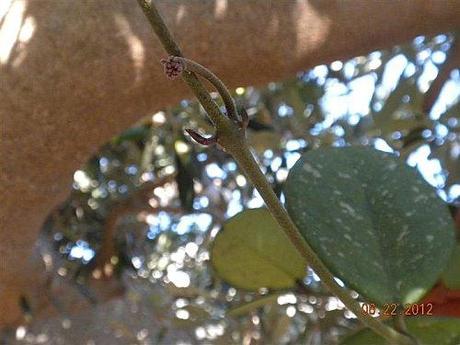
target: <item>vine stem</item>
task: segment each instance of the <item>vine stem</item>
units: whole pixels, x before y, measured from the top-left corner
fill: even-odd
[[[191,72],[195,73],[203,77],[211,83],[216,89],[222,98],[227,112],[227,116],[233,121],[238,122],[237,112],[235,103],[233,99],[225,85],[219,78],[208,69],[192,60],[181,57],[174,56],[169,58],[182,64],[184,69]]]
[[[212,99],[206,89],[193,72],[182,73],[182,78],[191,88],[216,127],[218,143],[222,146],[225,151],[231,154],[242,170],[257,189],[273,216],[279,224],[285,235],[291,242],[299,253],[304,257],[310,266],[316,273],[327,288],[342,301],[345,306],[351,311],[368,327],[378,334],[390,341],[391,344],[408,345],[413,345],[412,339],[379,321],[369,315],[363,314],[359,303],[351,297],[350,293],[338,284],[326,266],[319,258],[302,236],[271,187],[254,158],[246,141],[244,128],[238,127],[234,121],[222,115],[216,103]],[[153,29],[166,50],[170,55],[182,57],[182,53],[165,24],[155,5],[144,0],[137,0]]]
[[[137,0],[138,3],[143,11],[155,33],[160,40],[165,49],[170,55],[182,57],[182,53],[164,22],[161,16],[152,2],[151,4],[146,0]],[[185,73],[181,76],[189,86],[206,111],[212,122],[217,126],[221,121],[222,117],[218,106],[212,99],[207,90],[194,73]]]

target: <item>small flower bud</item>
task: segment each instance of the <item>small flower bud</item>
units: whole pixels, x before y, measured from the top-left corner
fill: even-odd
[[[183,64],[181,61],[177,61],[174,56],[170,56],[166,59],[162,59],[161,62],[164,66],[164,71],[168,78],[170,79],[174,79],[180,75],[183,72],[184,68]]]

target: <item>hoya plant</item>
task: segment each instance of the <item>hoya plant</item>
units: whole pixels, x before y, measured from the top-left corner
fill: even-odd
[[[363,330],[344,338],[342,344],[455,344],[460,338],[460,319],[433,318],[432,304],[419,302],[435,284],[448,266],[455,248],[454,226],[447,207],[415,169],[406,165],[400,157],[367,147],[353,146],[315,149],[304,153],[290,170],[285,184],[277,195],[255,160],[245,134],[249,121],[247,111],[238,107],[223,82],[207,68],[192,60],[185,58],[154,5],[144,0],[138,1],[169,57],[162,60],[166,76],[172,79],[180,76],[190,87],[207,113],[215,133],[205,136],[191,128],[185,131],[198,143],[205,146],[214,145],[231,155],[248,180],[253,184],[265,203],[263,208],[245,210],[226,221],[212,244],[211,263],[217,275],[233,286],[250,291],[270,291],[259,299],[244,303],[230,311],[233,315],[262,306],[278,297],[275,291],[296,291],[309,270],[363,323]],[[211,83],[222,98],[225,110],[221,111],[199,79],[204,79]]]
[[[359,344],[458,344],[460,307],[460,249],[447,205],[452,209],[459,200],[459,100],[429,112],[424,104],[449,65],[456,41],[454,33],[416,38],[402,46],[312,68],[284,81],[271,82],[264,87],[238,87],[229,93],[224,83],[209,69],[183,56],[153,6],[139,1],[168,53],[158,64],[172,80],[183,76],[203,103],[186,100],[150,115],[108,142],[84,167],[75,172],[72,194],[61,208],[52,213],[43,230],[46,240],[40,242],[42,257],[50,274],[50,301],[62,318],[22,326],[10,334],[20,344],[41,344],[49,340],[67,343],[164,344],[278,344],[282,345]],[[29,319],[36,319],[37,308],[24,296],[20,305]],[[453,94],[460,78],[454,71],[446,84]],[[90,302],[83,319],[73,315],[77,305],[84,307]],[[173,80],[158,87],[174,89],[180,82]],[[439,75],[425,94],[435,68],[439,68]],[[201,81],[216,92],[204,90]],[[85,337],[73,336],[80,330]]]

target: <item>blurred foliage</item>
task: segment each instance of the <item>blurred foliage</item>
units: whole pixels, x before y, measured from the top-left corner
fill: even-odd
[[[75,172],[71,197],[49,218],[43,233],[53,244],[55,254],[63,260],[52,268],[55,275],[85,287],[91,278],[97,278],[98,257],[111,240],[114,246],[108,253],[109,263],[126,285],[141,284],[158,322],[149,334],[135,340],[140,344],[159,344],[180,329],[186,333],[180,344],[333,344],[358,323],[337,299],[323,290],[315,274],[309,270],[296,289],[273,294],[267,289],[249,292],[232,287],[215,275],[209,263],[209,249],[224,220],[247,208],[261,207],[264,203],[229,156],[217,148],[202,148],[184,135],[183,128],[194,128],[206,134],[213,130],[202,109],[196,102],[184,101],[144,119],[103,147],[82,169]],[[418,37],[409,45],[316,67],[287,81],[270,83],[266,88],[241,87],[234,90],[238,106],[246,108],[250,118],[248,138],[265,174],[282,201],[281,188],[290,169],[303,152],[322,146],[367,145],[383,150],[396,152],[412,166],[417,166],[425,179],[436,188],[441,198],[450,203],[460,202],[460,109],[459,104],[460,76],[458,70],[454,70],[430,115],[421,111],[423,96],[445,58],[453,40],[451,35],[440,35],[430,39]],[[147,190],[139,197],[138,191],[143,188]],[[129,298],[136,300],[136,293],[132,292]]]
[[[408,331],[418,339],[422,344],[432,344],[445,345],[457,343],[460,338],[460,320],[458,319],[435,318],[431,317],[420,317],[416,318],[412,318],[407,321]],[[374,345],[382,345],[387,344],[385,340],[369,330],[364,330],[357,333],[345,340],[341,345],[368,345],[372,343]]]

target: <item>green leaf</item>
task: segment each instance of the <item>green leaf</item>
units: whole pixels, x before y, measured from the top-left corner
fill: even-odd
[[[274,289],[280,289],[293,287],[298,279],[302,279],[306,274],[306,263],[282,232],[278,225],[267,209],[261,208],[259,209],[249,209],[242,212],[225,222],[223,229],[216,237],[211,250],[211,262],[218,275],[233,286],[249,290],[256,290],[262,287]]]
[[[428,185],[414,169],[407,166],[392,155],[364,147],[348,147],[323,149],[309,152],[303,155],[291,170],[285,185],[286,202],[288,211],[304,237],[334,274],[362,295],[380,305],[387,303],[410,303],[419,300],[435,283],[448,261],[455,242],[453,224],[446,205],[437,196],[432,187]]]
[[[442,276],[442,280],[445,286],[451,289],[460,289],[460,245],[457,245],[449,262],[447,267]]]
[[[426,345],[458,345],[460,342],[460,319],[448,318],[420,317],[407,318],[407,324],[409,333],[418,339],[421,344]],[[343,341],[340,345],[387,345],[387,343],[384,339],[377,335],[369,329],[365,329],[355,334],[350,336]]]

